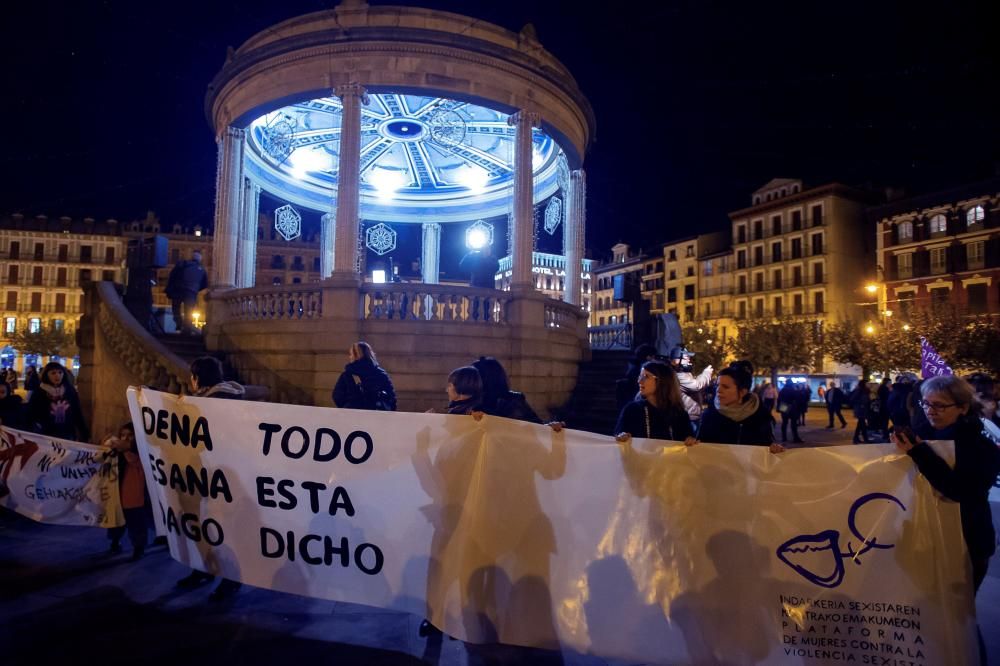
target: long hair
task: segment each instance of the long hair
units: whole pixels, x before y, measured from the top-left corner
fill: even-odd
[[[660,361],[648,361],[642,365],[642,369],[657,378],[655,394],[658,409],[665,410],[675,407],[682,408],[681,391],[676,373],[670,365]]]
[[[45,365],[40,378],[41,383],[52,385],[52,384],[48,377],[49,370],[61,370],[63,373],[63,386],[72,386],[72,384],[68,370],[60,363],[55,361],[51,361]]]
[[[499,399],[510,391],[509,380],[503,366],[494,357],[481,357],[471,365],[480,373],[482,385],[482,396],[483,404],[487,406],[494,406]]]
[[[367,342],[359,341],[352,345],[353,355],[370,360],[375,366],[378,366],[377,358],[371,346]]]

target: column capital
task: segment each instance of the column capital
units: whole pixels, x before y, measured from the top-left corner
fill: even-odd
[[[367,103],[367,89],[359,83],[353,82],[352,83],[342,84],[334,87],[333,91],[334,95],[342,99],[342,100],[346,97],[350,96],[359,98],[362,103]]]
[[[220,133],[219,138],[228,137],[240,141],[244,139],[247,131],[244,129],[231,126],[227,126],[224,131],[225,132]]]
[[[535,127],[539,127],[541,123],[541,116],[538,112],[525,110],[519,110],[518,112],[509,116],[507,121],[509,126],[515,126],[523,123],[528,125],[533,128]]]
[[[439,230],[441,229],[441,224],[436,222],[423,222],[421,227],[426,228],[432,229]]]

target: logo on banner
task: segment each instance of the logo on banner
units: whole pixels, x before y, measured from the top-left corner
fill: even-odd
[[[825,530],[815,534],[808,534],[796,536],[779,546],[776,552],[777,558],[808,581],[819,586],[830,588],[838,587],[843,581],[845,574],[844,559],[848,558],[861,565],[861,556],[872,550],[885,550],[894,548],[895,544],[879,543],[877,535],[864,536],[858,526],[859,515],[864,507],[871,502],[878,502],[885,508],[884,503],[895,504],[905,511],[906,508],[900,500],[892,495],[884,493],[871,493],[858,498],[851,507],[847,521],[850,532],[860,541],[860,547],[856,552],[851,541],[847,541],[847,552],[841,552],[840,533],[836,530]]]

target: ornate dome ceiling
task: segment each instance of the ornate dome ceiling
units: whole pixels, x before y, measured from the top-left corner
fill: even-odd
[[[369,94],[362,108],[361,169],[361,218],[390,222],[460,222],[507,214],[511,209],[515,128],[509,125],[507,113],[469,103],[446,98],[388,93]],[[258,117],[248,127],[248,145],[247,174],[272,195],[321,212],[329,212],[336,190],[342,104],[338,97],[324,97],[292,104]],[[552,194],[568,173],[564,154],[553,138],[536,128],[533,138],[533,162],[536,202]]]

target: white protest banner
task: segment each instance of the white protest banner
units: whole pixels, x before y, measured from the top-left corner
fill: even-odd
[[[358,411],[184,397],[130,388],[129,399],[156,517],[166,526],[173,558],[197,568],[269,589],[401,610],[425,616],[447,633],[463,640],[564,648],[609,657],[668,664],[867,664],[935,666],[976,663],[974,610],[957,505],[938,498],[908,458],[889,445],[795,450],[774,456],[766,448],[700,444],[690,448],[641,439],[623,447],[608,437],[495,418]]]
[[[0,427],[0,505],[39,522],[63,525],[92,526],[105,528],[125,525],[119,499],[117,458],[108,449],[63,439]]]

